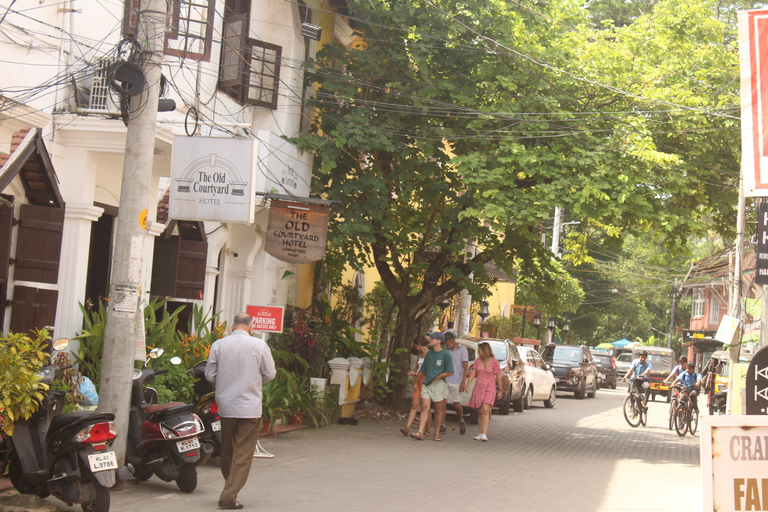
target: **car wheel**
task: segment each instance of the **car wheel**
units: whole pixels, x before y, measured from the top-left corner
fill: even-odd
[[[585,397],[586,391],[586,384],[583,380],[580,389],[575,392],[574,393],[575,398],[578,399],[582,399]]]
[[[555,404],[556,398],[556,386],[553,386],[550,392],[548,399],[544,402],[544,406],[547,408],[553,408]]]
[[[616,389],[617,385],[616,382],[613,382],[610,387],[612,389]]]
[[[595,384],[593,390],[587,394],[588,398],[595,398],[597,393],[598,388],[597,384]]]
[[[526,392],[525,396],[524,407],[525,409],[529,409],[531,407],[533,399],[533,390],[532,386],[529,386]]]
[[[526,396],[525,392],[521,390],[520,395],[518,399],[512,402],[512,406],[515,412],[519,413],[524,411],[525,407],[525,400]],[[511,395],[511,389],[510,391],[510,397]]]

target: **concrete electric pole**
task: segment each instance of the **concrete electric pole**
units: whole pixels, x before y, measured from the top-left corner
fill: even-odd
[[[132,98],[127,133],[123,175],[112,269],[100,388],[99,410],[115,413],[118,436],[113,444],[120,465],[124,464],[127,437],[133,364],[138,333],[136,320],[140,300],[144,247],[146,239],[146,212],[148,205],[155,137],[156,122],[165,34],[167,4],[166,0],[140,0],[137,41],[142,46],[140,62],[146,81],[145,90]]]

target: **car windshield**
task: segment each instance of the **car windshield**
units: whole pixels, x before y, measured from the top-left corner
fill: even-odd
[[[582,350],[577,347],[571,347],[559,346],[557,347],[546,347],[542,355],[546,359],[550,359],[555,363],[580,363],[582,360]]]
[[[507,349],[506,345],[501,343],[497,344],[493,343],[489,343],[494,354],[495,358],[502,362],[507,362]]]
[[[616,359],[617,363],[631,363],[632,359],[632,355],[628,353],[624,353],[619,355]]]

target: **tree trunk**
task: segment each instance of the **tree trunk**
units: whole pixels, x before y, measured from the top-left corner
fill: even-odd
[[[413,312],[409,311],[405,306],[401,305],[399,311],[395,329],[395,335],[392,341],[394,354],[392,358],[393,365],[390,372],[390,384],[392,391],[390,398],[390,408],[405,413],[409,408],[408,398],[411,396],[408,392],[408,373],[411,362],[410,348],[420,329],[421,321],[413,319]]]

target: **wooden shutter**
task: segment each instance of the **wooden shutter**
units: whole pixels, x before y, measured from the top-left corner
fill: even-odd
[[[174,297],[198,300],[202,299],[202,294],[204,289],[205,273],[207,258],[207,243],[185,240],[181,240],[179,246],[179,253],[177,270],[176,275],[176,287]]]
[[[221,61],[220,64],[220,87],[241,85],[244,80],[244,74],[247,62],[246,59],[248,50],[246,46],[247,14],[230,15],[225,18],[223,28]]]
[[[154,297],[173,297],[176,286],[176,271],[179,254],[179,237],[164,238],[158,237],[155,238],[153,262],[152,275],[150,290],[150,295]]]
[[[11,238],[13,218],[13,208],[14,196],[1,195],[1,198],[11,204],[7,205],[3,202],[0,202],[0,283],[6,283],[8,278],[9,263],[11,255]],[[0,298],[0,303],[6,299],[3,294]]]
[[[53,284],[57,283],[64,217],[64,209],[25,204],[21,206],[16,253],[16,263],[14,279],[19,280]]]
[[[54,290],[39,289],[22,286],[14,286],[10,330],[15,333],[23,332],[28,333],[35,329],[39,329],[54,326],[58,292]]]

